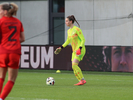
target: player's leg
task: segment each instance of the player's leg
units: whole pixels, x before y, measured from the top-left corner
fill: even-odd
[[[4,81],[6,76],[7,69],[6,65],[7,67],[6,62],[8,61],[7,56],[9,55],[5,54],[0,54],[0,93],[1,93],[3,86]]]
[[[18,69],[16,69],[8,68],[8,81],[4,87],[2,92],[0,96],[1,99],[4,100],[11,91],[14,85],[15,81],[17,77],[18,71]]]
[[[79,81],[77,84],[73,84],[75,85],[79,85],[77,86],[82,85],[83,85],[87,82],[86,81],[83,76],[82,72],[79,66],[78,65],[79,61],[76,59],[74,59],[72,63],[72,67],[74,71],[75,76],[76,76]]]
[[[80,77],[78,76],[75,66],[76,65],[78,64],[72,62],[72,68],[75,75],[78,80],[79,81],[80,81]]]
[[[76,59],[75,58],[72,62],[72,68],[74,72],[75,75],[80,82],[82,78],[84,78],[81,70],[79,66],[78,67],[79,61]]]
[[[72,68],[73,70],[75,75],[79,81],[80,82],[74,85],[84,85],[86,82],[83,75],[81,70],[79,66],[78,65],[79,63],[83,58],[85,54],[85,50],[82,50],[81,55],[77,56],[75,52],[72,53]]]
[[[8,81],[4,87],[2,92],[0,96],[1,99],[4,100],[11,91],[13,87],[18,74],[18,70],[19,66],[20,55],[14,54],[10,54],[9,56],[9,60],[8,67],[9,65],[8,70]]]
[[[7,70],[7,68],[0,68],[0,93],[1,93],[3,86],[3,85],[5,78]]]

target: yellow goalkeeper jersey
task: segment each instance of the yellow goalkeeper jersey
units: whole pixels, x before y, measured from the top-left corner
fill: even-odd
[[[85,47],[84,42],[85,44],[85,41],[82,31],[79,27],[75,26],[73,26],[73,28],[68,29],[67,34],[68,34],[66,42],[61,46],[66,47],[70,42],[72,47],[73,52],[74,52],[80,48],[78,47],[82,47],[82,48],[84,52]]]

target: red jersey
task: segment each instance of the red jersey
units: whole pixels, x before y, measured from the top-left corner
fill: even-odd
[[[14,53],[21,54],[21,48],[20,37],[20,33],[24,31],[23,26],[20,20],[14,17],[2,17],[0,20],[0,54],[7,53]]]

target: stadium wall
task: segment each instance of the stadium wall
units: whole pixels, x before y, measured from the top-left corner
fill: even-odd
[[[133,0],[65,0],[65,17],[67,17],[69,15],[75,15],[76,18],[80,24],[82,30],[86,40],[85,44],[88,45],[113,45],[132,46],[133,44],[133,30],[132,32],[133,27],[132,14],[129,19],[128,17],[130,13],[131,14],[133,11]],[[69,28],[65,27],[66,31]],[[77,25],[76,23],[75,25]]]
[[[48,42],[49,37],[48,30],[49,30],[48,27],[49,24],[47,23],[49,22],[48,15],[48,0],[7,0],[9,1],[5,0],[1,0],[0,3],[7,2],[12,2],[16,3],[19,7],[17,15],[17,18],[21,20],[23,24],[25,32],[26,41],[22,44],[32,44],[36,45],[37,44],[42,45],[50,43]],[[42,32],[42,35],[40,35],[41,34]],[[44,33],[45,31],[45,35]],[[38,35],[39,33],[39,36]]]
[[[133,17],[131,13],[133,12],[133,0],[65,0],[65,18],[66,16],[74,14],[80,25],[86,40],[85,45],[112,45],[133,46],[133,24],[132,17]],[[22,44],[44,45],[49,44],[49,31],[48,33],[49,27],[48,29],[49,23],[49,17],[48,19],[49,13],[49,9],[48,0],[1,0],[0,3],[5,2],[14,2],[18,4],[19,8],[17,16],[22,22],[24,26],[26,38],[26,41]],[[67,31],[68,27],[65,27],[65,40],[67,37]],[[131,16],[128,15],[131,14]],[[64,23],[65,25],[65,20]]]
[[[125,72],[133,72],[133,47],[125,46],[86,46],[86,53],[83,59],[79,64],[80,68],[85,71],[106,71]],[[72,51],[70,46],[68,46],[59,53],[61,54],[55,55],[54,53],[55,49],[60,46],[55,46],[37,45],[23,45],[22,48],[22,52],[20,64],[20,68],[23,69],[35,69],[50,70],[48,69],[55,70],[72,70],[71,57]]]
[[[20,64],[20,69],[40,69],[44,70],[45,69],[50,70],[48,69],[55,70],[57,69],[62,70],[72,70],[71,57],[71,55],[72,51],[70,46],[67,46],[66,48],[61,51],[59,55],[55,55],[54,52],[57,47],[59,47],[60,46],[55,46],[37,45],[23,45],[21,50],[22,52]],[[102,46],[97,47],[91,46],[86,46],[86,51],[87,51],[85,56],[83,60],[84,61],[81,61],[79,66],[80,66],[82,70],[89,71],[89,70],[94,71],[110,71],[110,70],[104,62],[103,58],[102,49],[103,51]]]
[[[87,50],[87,52],[84,58],[86,58],[79,64],[81,65],[83,70],[107,71],[112,71],[109,62],[107,65],[104,61],[103,52],[103,47],[112,46],[122,46],[125,48],[127,48],[123,46],[133,46],[133,27],[132,22],[133,13],[132,15],[133,9],[133,0],[79,0],[65,0],[65,17],[66,17],[73,14],[76,18],[80,24],[82,30],[85,37],[86,42],[85,43]],[[49,34],[48,30],[49,22],[49,18],[48,17],[49,13],[48,0],[13,0],[15,1],[9,0],[9,2],[15,2],[19,7],[17,18],[19,18],[22,22],[24,26],[26,38],[26,40],[23,44],[22,49],[22,56],[21,61],[20,68],[45,69],[58,69],[71,70],[71,50],[69,46],[62,52],[60,56],[54,56],[53,51],[59,46],[42,46],[48,44]],[[132,56],[132,50],[128,48],[125,52],[126,53]],[[67,32],[68,27],[65,27],[65,32]],[[0,3],[8,1],[6,0],[2,0],[4,1],[0,1]],[[100,56],[96,56],[98,52],[100,52]],[[65,33],[65,38],[67,37],[67,33]],[[132,68],[133,64],[131,64],[131,69]],[[40,33],[44,33],[41,36]],[[131,62],[133,61],[131,60],[127,60]],[[92,45],[88,47],[87,45]],[[131,54],[130,54],[126,52],[130,52]],[[133,72],[132,70],[128,72]]]

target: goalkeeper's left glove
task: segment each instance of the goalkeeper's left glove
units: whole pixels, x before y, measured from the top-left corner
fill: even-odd
[[[81,47],[76,51],[76,55],[78,56],[82,53],[81,52],[82,47]]]
[[[58,48],[53,52],[56,54],[56,55],[60,53],[60,52],[63,48],[63,46],[62,46]]]
[[[58,48],[53,52],[56,54],[56,55],[60,53],[61,49],[61,47],[60,47]]]

